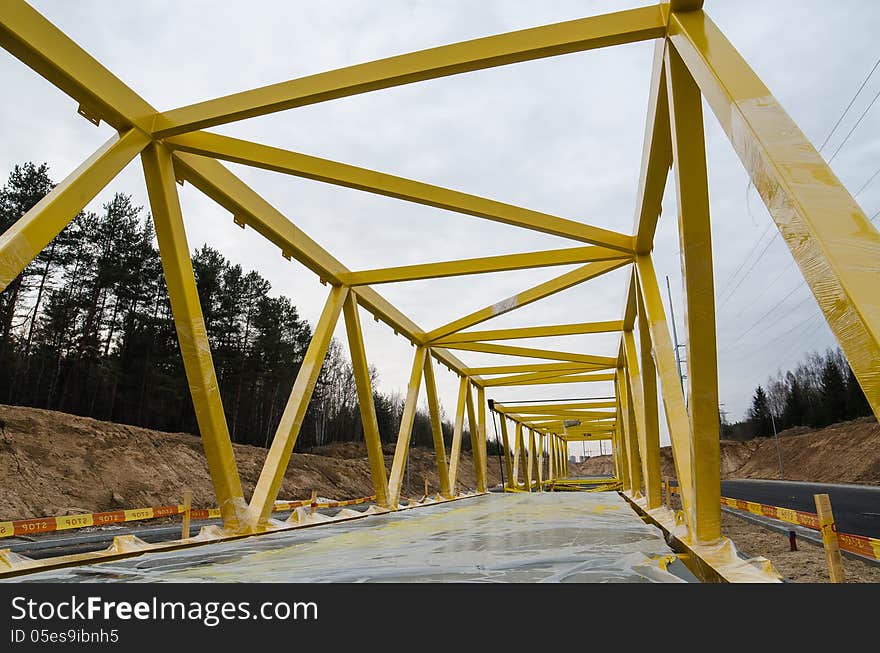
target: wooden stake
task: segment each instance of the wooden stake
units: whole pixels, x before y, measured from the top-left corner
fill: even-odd
[[[828,494],[816,494],[814,497],[829,570],[830,579],[832,583],[846,583],[842,557],[840,553],[837,531]]]
[[[185,489],[183,493],[183,517],[181,535],[181,539],[185,540],[190,537],[190,527],[192,498],[192,491],[189,489]]]
[[[424,479],[424,495],[427,499],[429,491],[428,480],[426,476]]]

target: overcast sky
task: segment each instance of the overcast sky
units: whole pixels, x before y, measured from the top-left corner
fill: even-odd
[[[651,41],[482,71],[356,96],[216,128],[218,132],[417,179],[624,232],[632,231],[653,46]],[[571,0],[539,3],[509,0],[249,2],[245,13],[234,2],[138,2],[39,0],[34,6],[158,109],[164,110],[236,91],[423,48],[650,3]],[[785,245],[711,111],[705,107],[716,282],[721,403],[732,419],[742,418],[755,386],[813,351],[836,344]],[[814,144],[820,145],[879,56],[880,10],[869,0],[706,1],[706,9]],[[571,246],[572,241],[321,183],[230,165],[239,175],[352,270]],[[4,51],[0,51],[0,76],[5,94],[0,106],[0,176],[4,181],[15,162],[48,161],[54,180],[61,180],[113,133],[106,125],[96,128],[77,114],[74,102]],[[238,229],[228,214],[187,184],[181,196],[191,250],[207,242],[244,267],[256,269],[273,283],[273,292],[290,296],[313,325],[329,291],[314,276],[251,230]],[[426,330],[572,269],[557,268],[378,286],[378,290]],[[483,324],[483,328],[619,319],[628,271],[621,270]],[[832,161],[832,167],[853,193],[880,167],[880,107],[874,107]],[[408,342],[363,315],[368,357],[379,369],[381,389],[405,391],[413,351]],[[655,246],[655,261],[661,284],[669,276],[680,340],[685,341],[674,193],[669,183]],[[565,384],[487,392],[499,400],[609,395],[611,384]],[[616,355],[617,334],[515,342],[515,344]],[[136,159],[88,208],[95,211],[115,192],[131,193],[140,205],[148,205],[140,164]],[[878,70],[822,153],[829,159],[880,88]],[[457,385],[452,373],[438,369],[440,397],[449,414],[454,410]],[[880,209],[880,177],[856,197],[870,217]],[[459,357],[471,365],[508,363],[503,357],[462,352]]]

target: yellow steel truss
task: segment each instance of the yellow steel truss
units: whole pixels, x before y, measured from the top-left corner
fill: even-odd
[[[653,511],[660,507],[658,389],[671,441],[688,540],[693,546],[717,545],[720,538],[718,400],[711,239],[702,109],[704,97],[730,139],[802,271],[876,415],[880,414],[880,296],[876,291],[880,235],[810,143],[702,9],[701,0],[682,0],[466,41],[295,79],[163,112],[149,104],[22,0],[0,3],[0,45],[77,102],[79,113],[94,123],[106,122],[119,132],[0,237],[0,289],[4,289],[97,193],[140,153],[178,337],[210,472],[226,528],[243,533],[264,530],[339,315],[344,317],[377,502],[393,509],[398,506],[416,405],[423,378],[429,405],[441,494],[454,497],[466,416],[479,491],[487,491],[486,388],[605,381],[615,386],[612,399],[493,405],[493,417],[500,419],[508,490],[542,490],[545,478],[551,483],[569,477],[567,442],[606,439],[613,443],[615,475],[628,495]],[[205,131],[209,127],[380,89],[541,58],[650,39],[656,41],[633,234],[627,234],[368,169]],[[332,286],[252,497],[245,503],[226,423],[193,276],[175,180],[190,183],[278,247],[282,255],[305,266]],[[571,248],[358,271],[348,269],[219,162],[234,162],[409,201],[570,239]],[[370,286],[378,284],[574,264],[580,267],[430,331],[423,330]],[[387,475],[382,454],[359,315],[361,307],[415,345],[413,365],[392,466]],[[631,270],[622,320],[475,331],[466,329],[627,265]],[[669,169],[674,169],[689,341],[687,403],[681,387],[651,255]],[[508,345],[496,341],[620,332],[619,354],[615,357]],[[459,387],[450,457],[447,462],[434,375],[435,360],[459,375]],[[479,367],[463,364],[452,350],[542,360]]]

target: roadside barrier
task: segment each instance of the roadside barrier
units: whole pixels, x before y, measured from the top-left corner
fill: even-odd
[[[822,530],[818,514],[773,506],[737,499],[722,497],[721,504],[757,515],[763,516],[812,529],[821,532]],[[858,535],[837,532],[840,549],[854,553],[871,559],[880,560],[880,539]]]
[[[0,538],[23,535],[27,535],[137,521],[182,515],[188,510],[184,503],[179,505],[152,507],[103,512],[7,521],[0,521]],[[318,501],[314,498],[300,501],[281,501],[274,503],[273,512],[281,512],[293,510],[300,507],[311,507],[313,511],[319,508],[334,508],[367,503],[375,500],[375,495],[356,499],[339,501]],[[215,519],[221,517],[220,508],[188,509],[190,519],[195,520]]]

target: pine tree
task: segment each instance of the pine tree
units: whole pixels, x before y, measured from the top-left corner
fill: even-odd
[[[822,425],[835,423],[846,418],[847,409],[846,402],[846,385],[844,377],[840,369],[832,357],[828,356],[822,371],[821,392],[821,405],[823,416]]]
[[[753,433],[757,436],[766,437],[773,434],[772,427],[772,423],[768,399],[763,387],[759,385],[756,389],[749,412],[748,418],[752,426]]]

